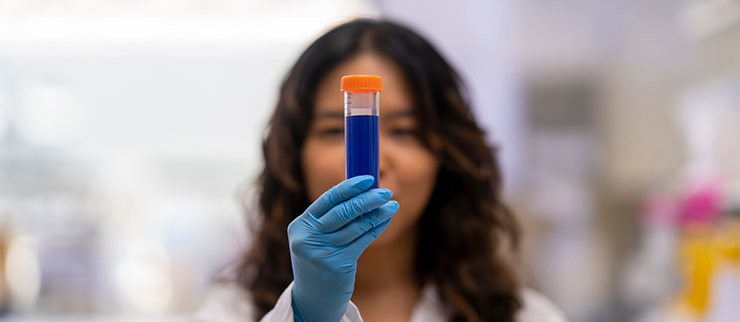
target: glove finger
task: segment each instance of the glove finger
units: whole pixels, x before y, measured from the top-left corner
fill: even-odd
[[[315,218],[320,218],[328,211],[337,205],[367,190],[371,186],[374,181],[374,177],[367,175],[363,175],[350,178],[343,181],[330,189],[324,193],[311,204],[305,212]]]
[[[398,209],[398,203],[395,201],[391,201],[372,211],[357,218],[353,221],[335,232],[326,236],[330,238],[328,242],[330,245],[340,246],[348,244],[377,226],[388,220],[395,214]]]
[[[380,236],[390,224],[393,219],[391,219],[382,223],[371,229],[366,233],[347,245],[347,255],[351,257],[352,260],[356,261],[369,245]]]
[[[324,233],[331,233],[341,228],[351,222],[358,217],[379,207],[388,202],[392,196],[392,192],[384,188],[372,189],[341,203],[330,210],[322,217],[317,220],[317,228]]]

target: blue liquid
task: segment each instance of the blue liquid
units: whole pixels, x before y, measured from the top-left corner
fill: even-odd
[[[375,179],[371,188],[379,188],[379,117],[370,115],[346,116],[345,118],[346,178],[362,175],[372,175]]]

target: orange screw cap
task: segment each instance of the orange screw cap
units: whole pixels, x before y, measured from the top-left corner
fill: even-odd
[[[340,88],[342,92],[348,91],[351,92],[363,92],[378,91],[382,91],[382,80],[380,76],[370,75],[349,75],[341,77],[341,84]]]

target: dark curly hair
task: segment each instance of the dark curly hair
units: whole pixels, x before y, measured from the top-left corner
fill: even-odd
[[[250,248],[243,256],[237,268],[236,277],[238,284],[250,293],[257,308],[256,319],[261,319],[275,304],[280,295],[293,279],[291,267],[287,231],[287,226],[309,206],[301,166],[300,152],[312,120],[313,103],[317,85],[332,68],[362,53],[372,52],[394,61],[403,71],[416,98],[415,116],[421,128],[421,140],[440,160],[438,178],[429,202],[421,218],[416,268],[418,279],[436,284],[439,297],[452,311],[452,321],[513,321],[521,303],[518,295],[519,279],[507,254],[518,254],[520,230],[515,218],[502,201],[502,177],[493,149],[487,145],[485,134],[475,122],[461,78],[431,44],[410,29],[388,21],[373,19],[359,19],[338,26],[315,41],[306,49],[284,79],[275,111],[269,123],[263,143],[264,168],[258,179],[256,222],[252,221],[255,236]]]

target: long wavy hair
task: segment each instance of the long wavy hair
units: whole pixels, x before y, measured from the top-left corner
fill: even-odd
[[[415,263],[418,279],[436,284],[440,299],[452,312],[451,321],[513,321],[521,303],[518,295],[519,279],[508,254],[518,254],[520,230],[515,218],[502,201],[502,179],[494,148],[487,146],[485,134],[474,120],[461,78],[430,43],[410,29],[388,21],[373,19],[359,19],[341,25],[323,35],[306,49],[284,79],[278,101],[263,140],[264,168],[257,181],[256,210],[251,224],[255,238],[237,266],[236,277],[238,284],[250,293],[257,309],[255,318],[259,320],[273,307],[280,295],[293,279],[287,232],[287,226],[309,206],[301,164],[300,152],[312,120],[313,103],[317,85],[332,68],[362,53],[372,52],[394,61],[403,71],[416,99],[415,115],[421,128],[419,140],[441,160],[436,185],[420,220],[419,247]]]

